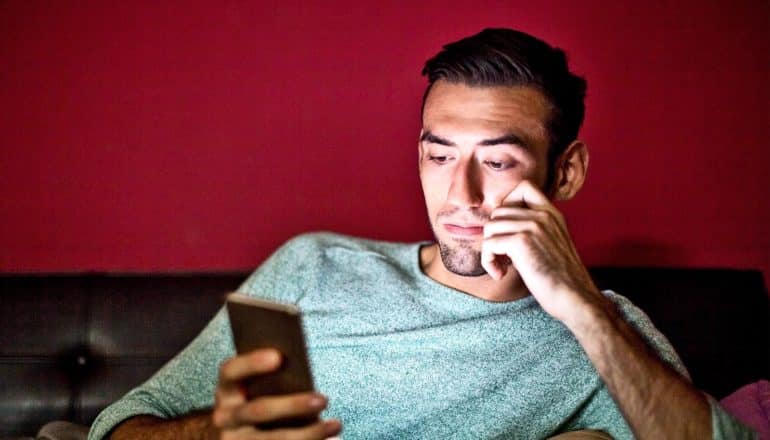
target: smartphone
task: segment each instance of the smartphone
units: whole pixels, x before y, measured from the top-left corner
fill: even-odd
[[[261,396],[315,391],[301,322],[301,314],[299,308],[293,305],[249,296],[237,293],[227,295],[226,305],[236,350],[239,355],[263,348],[274,348],[282,353],[282,363],[277,371],[261,375],[256,375],[243,382],[248,400]],[[298,427],[314,423],[319,420],[317,414],[313,416],[281,420],[257,425],[262,429],[269,429],[281,427]]]

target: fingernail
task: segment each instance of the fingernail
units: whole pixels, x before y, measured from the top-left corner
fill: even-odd
[[[281,353],[276,350],[271,349],[262,353],[262,357],[261,358],[262,362],[265,362],[269,364],[276,365],[281,362]]]
[[[327,436],[330,435],[334,435],[338,433],[341,429],[341,423],[339,420],[333,419],[329,419],[331,420],[326,420],[324,423],[325,433]]]
[[[321,408],[326,404],[326,400],[323,396],[319,395],[315,395],[310,398],[309,402],[309,406],[312,408],[317,409]]]

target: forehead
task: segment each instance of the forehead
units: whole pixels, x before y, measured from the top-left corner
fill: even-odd
[[[525,138],[533,144],[547,143],[547,125],[551,109],[550,104],[543,94],[533,87],[523,86],[472,86],[440,80],[433,84],[426,100],[423,112],[423,129],[447,136],[462,136],[466,135],[491,136],[513,133]]]

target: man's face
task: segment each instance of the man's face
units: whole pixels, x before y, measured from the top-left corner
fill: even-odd
[[[438,243],[443,264],[450,272],[465,276],[478,276],[486,274],[479,261],[484,225],[492,212],[522,179],[527,179],[542,188],[546,179],[547,168],[546,157],[549,143],[547,125],[550,112],[550,104],[542,93],[531,87],[474,87],[438,80],[432,87],[425,102],[420,143],[420,176],[431,226]]]

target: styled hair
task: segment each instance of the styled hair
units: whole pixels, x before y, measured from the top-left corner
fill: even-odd
[[[427,77],[429,83],[423,96],[422,106],[424,110],[425,101],[432,86],[438,80],[475,86],[527,86],[538,89],[551,103],[551,113],[547,126],[549,145],[547,156],[548,173],[546,189],[553,185],[555,162],[568,145],[576,139],[584,118],[585,106],[586,80],[569,71],[566,55],[564,51],[528,34],[516,30],[501,28],[487,28],[476,34],[446,45],[438,54],[426,61],[422,75]]]

